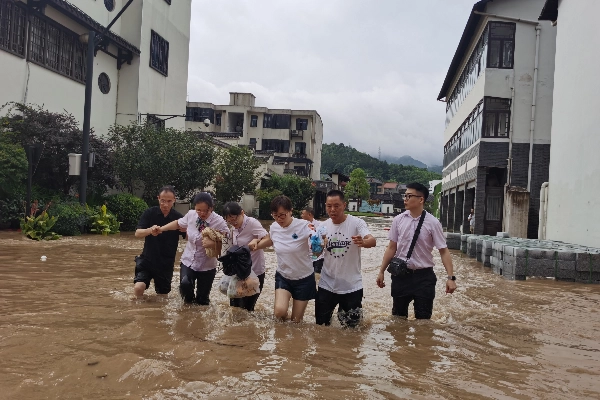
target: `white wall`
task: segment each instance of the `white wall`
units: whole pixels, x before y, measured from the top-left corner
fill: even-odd
[[[559,16],[557,28],[556,67],[554,82],[554,100],[547,225],[546,234],[548,239],[557,240],[591,246],[600,247],[600,230],[598,226],[600,219],[600,158],[598,154],[600,150],[600,136],[598,132],[598,118],[600,83],[598,73],[600,40],[597,30],[596,18],[600,10],[600,2],[593,0],[580,0],[559,2]]]

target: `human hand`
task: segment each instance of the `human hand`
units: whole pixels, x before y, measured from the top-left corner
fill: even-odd
[[[386,286],[384,280],[384,272],[382,272],[380,271],[377,277],[376,282],[378,286],[378,287],[383,288]]]
[[[156,236],[162,233],[159,226],[157,225],[155,225],[148,229],[150,229],[150,233],[152,236]]]
[[[358,235],[356,236],[352,236],[351,238],[354,244],[355,244],[359,247],[363,247],[362,246],[364,243],[364,241],[362,237]]]
[[[446,292],[447,294],[451,294],[456,290],[457,286],[455,281],[448,279],[446,283]]]
[[[253,239],[252,241],[248,243],[248,246],[251,251],[253,251],[257,250],[259,240],[257,239]]]

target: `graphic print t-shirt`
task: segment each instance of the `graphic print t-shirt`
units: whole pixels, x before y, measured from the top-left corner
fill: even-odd
[[[359,236],[363,237],[370,234],[370,232],[364,220],[347,214],[346,220],[342,223],[338,225],[334,224],[330,218],[323,223],[326,228],[328,242],[324,254],[324,262],[319,283],[319,287],[337,294],[343,294],[352,292],[362,289],[361,260],[361,248],[352,242],[352,236]]]
[[[280,226],[277,222],[273,222],[269,232],[278,261],[277,271],[286,279],[297,280],[304,278],[315,272],[312,264],[312,260],[309,255],[309,246],[308,241],[309,237],[312,232],[308,227],[308,222],[302,219],[298,219],[294,218],[290,225],[284,228]]]

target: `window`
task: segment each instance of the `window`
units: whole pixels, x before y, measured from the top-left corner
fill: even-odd
[[[211,125],[214,121],[214,111],[212,108],[188,107],[186,107],[186,121],[203,122],[205,119],[209,119]]]
[[[249,147],[255,150],[256,150],[257,139],[255,138],[250,138],[249,143]]]
[[[151,32],[150,57],[150,67],[154,69],[163,75],[168,77],[168,69],[169,47],[169,42],[163,38],[153,30]]]
[[[115,7],[115,3],[114,0],[104,0],[104,4],[106,8],[109,12],[111,12],[113,11]]]
[[[215,123],[217,126],[221,126],[221,113],[217,113],[219,114],[216,114],[215,119]]]
[[[483,137],[495,137],[506,138],[509,136],[510,120],[510,100],[508,99],[486,97],[484,105],[484,126]]]
[[[489,44],[488,51],[489,51],[487,68],[505,68],[509,69],[513,68],[514,55],[515,35],[516,23],[494,22],[489,22]]]
[[[24,57],[25,53],[26,23],[26,10],[17,3],[5,0],[0,0],[0,49],[2,49],[17,55]]]
[[[257,127],[257,123],[258,117],[257,115],[251,115],[250,127]]]
[[[162,119],[152,114],[148,114],[146,119],[146,123],[155,127],[155,129],[160,130],[164,130],[165,128],[165,120]]]
[[[290,142],[287,140],[265,139],[262,139],[262,150],[272,150],[278,153],[289,153],[289,148]]]
[[[263,120],[263,128],[271,128],[271,123],[273,115],[271,114],[265,114]]]
[[[296,130],[307,130],[308,128],[308,119],[302,119],[298,118],[297,120],[296,118]]]
[[[86,50],[85,46],[79,42],[79,35],[76,34],[40,15],[32,15],[30,19],[29,42],[29,51],[26,57],[29,61],[73,79],[84,84],[86,75],[85,70]]]
[[[306,143],[304,142],[296,142],[295,145],[295,153],[298,154],[306,154]]]
[[[265,114],[263,122],[263,128],[282,129],[290,129],[291,125],[291,115],[283,114]]]
[[[165,0],[165,2],[169,5],[171,5],[171,0]]]

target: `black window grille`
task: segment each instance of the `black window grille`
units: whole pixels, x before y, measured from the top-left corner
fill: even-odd
[[[308,119],[302,119],[298,118],[297,120],[296,118],[296,130],[307,130],[308,126]]]
[[[510,99],[486,97],[484,105],[484,122],[483,137],[491,137],[508,138],[509,136],[510,120]]]
[[[489,45],[488,49],[489,53],[488,58],[488,68],[497,68],[512,69],[514,60],[515,33],[516,25],[515,23],[500,22],[489,22]]]
[[[273,129],[290,129],[291,127],[291,115],[280,114],[276,114],[272,116],[271,127]]]
[[[250,127],[257,127],[258,116],[256,115],[251,115]]]
[[[216,114],[215,118],[215,122],[216,126],[221,126],[221,117],[222,117],[221,113],[217,113],[219,114]]]
[[[168,69],[169,47],[169,42],[167,41],[157,33],[153,29],[151,32],[150,57],[150,67],[154,69],[163,75],[168,77]]]
[[[0,49],[7,51],[19,56],[24,57],[25,53],[26,25],[26,10],[20,5],[9,0],[0,0]]]
[[[52,70],[81,83],[85,83],[85,72],[86,48],[79,40],[79,35],[59,25],[52,22],[41,15],[31,15],[30,22],[29,37],[29,50],[27,54],[28,60],[45,68]]]
[[[186,112],[186,121],[204,122],[205,119],[209,119],[210,123],[214,123],[215,115],[214,110],[210,108],[192,107],[187,107]]]
[[[273,115],[271,114],[265,114],[263,120],[263,128],[271,128],[272,123],[272,119]]]
[[[289,140],[266,139],[262,139],[262,150],[272,150],[278,153],[289,153],[289,147],[290,143]]]

